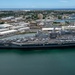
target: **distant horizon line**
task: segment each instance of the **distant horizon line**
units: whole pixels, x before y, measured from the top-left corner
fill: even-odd
[[[69,8],[48,8],[48,9],[72,9],[72,7]],[[11,9],[7,7],[6,8],[2,7],[2,9]],[[20,7],[20,8],[28,9],[24,7]],[[37,8],[37,7],[33,7],[33,8],[30,7],[32,10],[33,8]],[[19,7],[16,7],[16,8],[19,8]],[[44,7],[44,8],[47,8],[47,7]],[[73,8],[74,10],[75,8]],[[1,7],[0,7],[1,8]],[[11,7],[12,8],[12,7]],[[15,7],[14,7],[15,8]],[[43,7],[42,7],[43,8]],[[40,9],[40,8],[39,9]]]
[[[75,8],[0,8],[0,10],[66,10],[64,9],[69,10],[70,9],[71,10],[75,10]]]

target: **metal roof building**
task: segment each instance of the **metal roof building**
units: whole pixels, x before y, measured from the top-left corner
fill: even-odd
[[[0,24],[0,28],[7,28],[12,26],[13,25],[5,24]]]
[[[54,28],[42,28],[42,31],[50,31],[54,30]],[[55,28],[55,30],[59,31],[63,28]]]
[[[17,32],[17,30],[10,30],[6,31],[0,32],[0,35],[6,35]]]

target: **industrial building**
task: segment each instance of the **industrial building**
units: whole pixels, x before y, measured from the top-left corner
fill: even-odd
[[[21,28],[17,30],[20,32],[25,32],[29,31],[30,27],[24,27],[26,28]]]
[[[10,30],[6,31],[0,32],[0,36],[3,36],[16,33],[18,31],[16,30]]]
[[[26,27],[30,24],[29,23],[22,22],[16,23],[16,26],[14,22],[12,25],[12,22],[10,26],[10,24],[0,24],[0,36],[1,36],[3,37],[2,38],[14,35],[19,32],[21,33],[24,32],[29,31],[30,27]],[[1,38],[1,37],[0,37],[0,38]]]
[[[75,26],[62,26],[62,30],[75,30]]]
[[[14,18],[14,16],[8,16],[10,17],[1,18],[1,20],[10,20]]]
[[[0,29],[0,32],[7,31],[10,29],[8,28],[2,28],[4,29]]]
[[[63,29],[61,28],[55,28],[51,27],[53,28],[42,28],[42,31],[52,31],[54,30],[59,31]]]
[[[0,24],[0,29],[4,28],[8,28],[12,27],[12,25],[8,24]]]

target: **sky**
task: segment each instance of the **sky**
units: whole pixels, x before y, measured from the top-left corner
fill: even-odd
[[[75,8],[75,0],[0,0],[0,8]]]

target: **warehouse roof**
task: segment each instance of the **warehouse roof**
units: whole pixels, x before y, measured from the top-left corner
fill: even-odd
[[[62,26],[62,29],[75,29],[75,26]]]
[[[23,28],[18,29],[20,30],[25,30],[30,29],[30,27],[27,27]]]
[[[4,28],[9,27],[12,25],[6,24],[0,24],[0,28]]]
[[[55,28],[42,28],[43,32],[45,30],[53,30]]]
[[[13,33],[18,31],[16,30],[8,30],[10,31],[6,31],[0,32],[0,35],[8,34]]]
[[[54,30],[54,28],[42,28],[43,31],[48,30]],[[61,30],[61,28],[55,28],[55,30]]]

